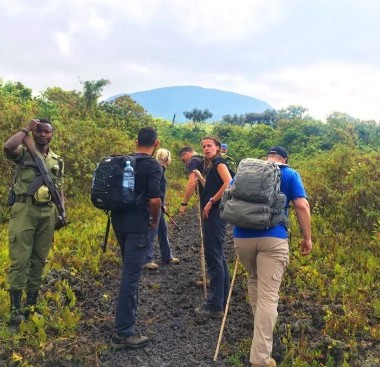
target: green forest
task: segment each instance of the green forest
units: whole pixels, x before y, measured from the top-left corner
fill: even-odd
[[[190,145],[200,152],[200,139],[206,135],[215,135],[228,145],[230,154],[237,162],[246,157],[260,157],[273,145],[282,145],[290,153],[290,165],[300,172],[309,197],[312,216],[313,252],[308,258],[302,257],[298,252],[299,232],[293,211],[291,211],[292,259],[282,286],[281,297],[289,301],[296,299],[322,305],[324,312],[321,333],[329,337],[329,347],[324,349],[293,339],[290,332],[282,339],[287,348],[281,367],[332,366],[352,367],[360,354],[362,341],[377,346],[380,338],[380,126],[378,122],[355,119],[342,112],[333,113],[323,121],[313,119],[302,106],[294,106],[278,111],[266,111],[262,114],[248,113],[244,116],[225,116],[222,121],[212,123],[204,122],[178,124],[149,116],[144,109],[127,96],[120,97],[111,103],[99,102],[103,91],[110,82],[104,79],[84,82],[82,91],[68,91],[58,87],[48,88],[37,96],[33,95],[32,90],[21,83],[5,82],[0,79],[0,136],[3,144],[12,135],[25,126],[30,119],[46,117],[51,120],[55,130],[51,146],[65,161],[65,182],[66,208],[69,225],[57,232],[45,273],[63,269],[75,274],[98,274],[104,260],[99,242],[104,233],[105,214],[92,206],[89,196],[93,171],[101,158],[110,154],[126,154],[134,151],[137,132],[143,126],[153,126],[157,130],[161,147],[172,151],[173,161],[167,172],[168,186],[167,201],[173,215],[178,212],[187,180],[185,167],[178,157],[179,149],[185,145]],[[10,331],[7,325],[9,318],[9,303],[6,279],[8,264],[8,242],[7,225],[10,210],[7,199],[14,167],[1,153],[0,158],[0,292],[0,359],[10,366],[32,366],[36,355],[43,355],[63,338],[76,338],[76,333],[83,316],[76,302],[75,291],[70,283],[63,280],[43,296],[42,308],[46,307],[43,320],[35,318],[22,324],[19,334]],[[240,366],[235,355],[249,352],[249,345],[236,343],[235,348],[231,348],[230,366]],[[380,355],[370,351],[367,356],[368,366],[380,365]],[[343,343],[344,353],[339,363],[334,362],[332,352]],[[107,253],[108,261],[118,262],[116,247],[111,245]],[[56,304],[56,312],[49,313],[47,302]],[[196,205],[195,197],[189,204]]]

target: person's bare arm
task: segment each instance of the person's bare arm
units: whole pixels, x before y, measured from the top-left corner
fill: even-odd
[[[29,122],[28,126],[21,130],[16,133],[5,142],[3,149],[5,154],[7,158],[12,159],[14,159],[20,156],[20,146],[23,142],[24,139],[29,132],[34,130],[37,125],[39,124],[39,120],[34,119]]]
[[[308,202],[306,198],[296,198],[293,202],[296,213],[297,220],[301,230],[302,236],[302,240],[300,246],[302,255],[307,255],[311,252],[312,248],[311,229],[311,220],[310,207]]]
[[[60,196],[62,207],[65,208],[65,197],[64,193],[63,188],[59,188],[58,191],[59,196]]]
[[[196,176],[197,180],[201,183],[204,188],[205,185],[205,180],[206,182],[205,178],[204,178],[199,170],[195,169],[194,171],[193,169],[193,172]]]
[[[184,214],[186,210],[186,206],[189,200],[195,191],[197,184],[198,181],[197,180],[195,173],[191,172],[189,175],[188,181],[183,199],[182,204],[186,204],[186,205],[181,205],[180,212],[182,214]]]
[[[159,198],[153,198],[149,199],[149,204],[150,214],[151,218],[152,218],[150,227],[153,228],[151,229],[157,228],[159,219],[161,204],[161,199]]]

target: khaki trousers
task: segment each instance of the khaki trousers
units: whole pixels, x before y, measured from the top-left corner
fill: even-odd
[[[234,238],[234,244],[236,253],[248,273],[248,292],[252,309],[254,321],[254,328],[253,337],[250,354],[250,362],[254,364],[265,366],[269,363],[273,346],[273,332],[278,316],[277,309],[279,297],[279,289],[284,271],[289,262],[289,247],[287,239],[283,239],[271,237],[260,237],[258,238]]]

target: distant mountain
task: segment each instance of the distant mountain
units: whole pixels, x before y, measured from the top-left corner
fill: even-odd
[[[255,98],[231,92],[193,86],[173,86],[132,93],[127,93],[114,96],[106,100],[109,102],[120,96],[127,94],[135,101],[144,107],[145,110],[154,117],[160,117],[172,121],[175,114],[175,122],[186,122],[183,112],[190,111],[195,107],[202,110],[207,109],[214,115],[209,121],[216,121],[221,120],[223,115],[244,114],[244,113],[255,112],[259,113],[272,108],[268,103]]]

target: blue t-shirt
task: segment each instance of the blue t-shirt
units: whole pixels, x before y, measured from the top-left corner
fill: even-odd
[[[279,165],[282,174],[281,179],[281,183],[280,187],[281,191],[285,194],[287,198],[286,207],[286,214],[288,216],[289,202],[298,198],[307,198],[307,195],[303,185],[302,180],[298,172],[291,168],[285,165]],[[260,230],[258,229],[244,228],[235,226],[233,232],[235,238],[269,237],[284,238],[282,239],[288,238],[287,228],[282,224],[278,224],[277,226],[268,229],[264,229]]]
[[[195,155],[193,156],[192,156],[187,165],[187,169],[189,174],[191,174],[195,169],[199,170],[202,175],[204,172],[204,161],[202,157]]]

